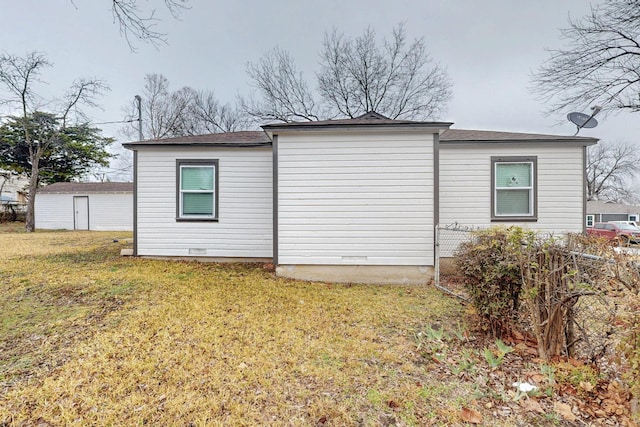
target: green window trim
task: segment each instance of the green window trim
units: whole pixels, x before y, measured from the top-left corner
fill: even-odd
[[[509,157],[491,157],[491,221],[537,221],[537,157]]]
[[[176,160],[176,221],[218,221],[218,159],[212,159],[210,160]]]

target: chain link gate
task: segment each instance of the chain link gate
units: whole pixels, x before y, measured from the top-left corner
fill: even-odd
[[[455,263],[455,253],[459,245],[470,240],[473,232],[479,229],[479,227],[462,225],[457,223],[446,225],[439,224],[435,226],[435,250],[434,283],[435,287],[467,302],[467,298],[460,292],[459,285],[459,280],[455,280],[459,275]]]

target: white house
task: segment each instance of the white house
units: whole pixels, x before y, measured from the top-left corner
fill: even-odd
[[[38,189],[35,204],[35,218],[36,228],[43,229],[89,230],[106,231],[111,230],[120,231],[132,230],[134,225],[133,192],[133,183],[116,182],[81,183],[71,182],[59,182]]]
[[[134,151],[134,255],[147,256],[272,261],[281,276],[315,280],[386,283],[425,283],[433,276],[435,225],[455,222],[466,225],[516,224],[556,233],[580,232],[584,229],[585,200],[584,175],[587,147],[598,142],[592,138],[449,129],[452,123],[392,120],[372,112],[354,119],[265,125],[262,132],[240,132],[127,143],[125,147]]]

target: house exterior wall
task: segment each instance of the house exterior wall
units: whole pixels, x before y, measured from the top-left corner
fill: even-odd
[[[434,241],[434,151],[432,130],[410,131],[373,131],[346,132],[291,132],[278,135],[277,144],[278,174],[277,199],[278,225],[278,265],[285,266],[278,271],[284,275],[292,272],[295,265],[364,266],[432,266]],[[321,277],[314,271],[311,276]]]
[[[511,144],[482,144],[478,143],[453,145],[440,144],[440,225],[457,224],[469,226],[488,227],[494,225],[518,225],[545,232],[557,234],[568,232],[582,232],[585,212],[583,212],[584,184],[583,148],[577,144],[564,146],[560,142],[552,144],[541,144],[522,146]],[[491,156],[537,156],[537,203],[538,217],[537,221],[513,222],[491,221]]]
[[[99,231],[129,231],[133,229],[133,193],[44,193],[36,195],[35,206],[35,215],[36,229],[66,229],[71,230],[75,229],[74,220],[74,197],[83,196],[88,197],[89,211],[89,229]]]
[[[10,175],[7,178],[0,176],[0,187],[2,190],[0,193],[0,200],[7,202],[27,203],[24,196],[25,188],[29,185],[29,180],[25,177],[21,175],[20,176]],[[4,172],[1,169],[0,172]]]
[[[138,149],[136,182],[137,190],[137,255],[146,256],[228,258],[272,258],[272,156],[271,147],[235,148],[185,147],[142,147]],[[178,160],[218,160],[218,221],[176,221],[176,162]]]

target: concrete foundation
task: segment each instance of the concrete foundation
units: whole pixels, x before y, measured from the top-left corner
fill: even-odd
[[[360,265],[281,265],[276,267],[276,275],[283,277],[302,280],[338,283],[381,284],[404,284],[425,285],[430,283],[434,276],[434,268],[430,266],[382,266]]]

